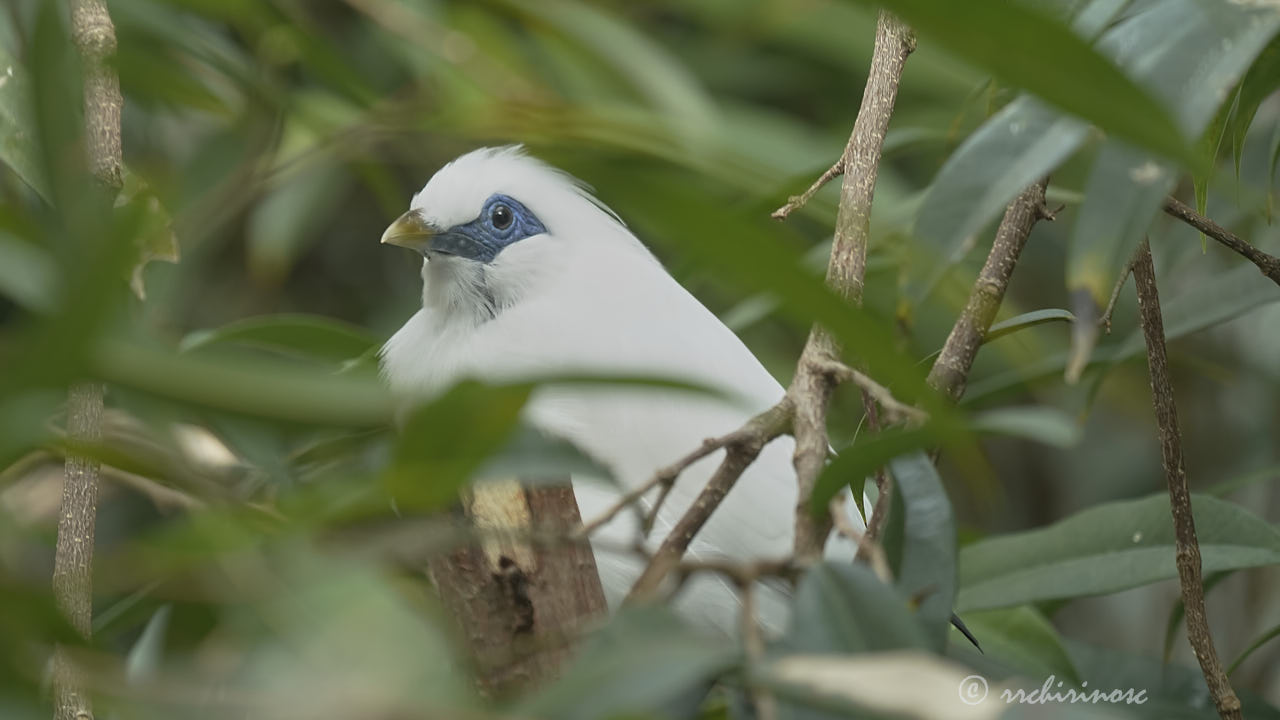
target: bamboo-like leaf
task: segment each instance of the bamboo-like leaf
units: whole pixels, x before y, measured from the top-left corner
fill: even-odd
[[[1193,165],[1198,162],[1183,131],[1176,126],[1170,111],[1153,97],[1150,90],[1135,83],[1118,68],[1127,66],[1123,59],[1115,64],[1060,22],[1019,2],[1013,4],[996,0],[973,0],[962,3],[940,3],[927,0],[893,0],[879,4],[896,14],[931,41],[1011,85],[1028,90],[1049,103],[1098,126],[1102,130],[1166,157],[1177,159]]]
[[[28,185],[48,201],[50,197],[49,185],[38,154],[38,138],[36,122],[31,108],[32,96],[31,82],[25,70],[4,47],[0,45],[0,160],[12,170]]]
[[[994,324],[988,330],[982,341],[987,343],[1004,336],[1031,327],[1057,321],[1073,322],[1076,318],[1072,313],[1064,309],[1051,308],[1027,312]]]
[[[341,362],[362,356],[377,344],[377,340],[363,328],[322,316],[299,314],[277,314],[252,317],[232,322],[219,328],[192,332],[181,341],[180,349],[186,352],[223,345],[237,345],[263,349],[285,355],[329,362]]]
[[[1047,527],[980,540],[960,550],[960,590],[957,610],[1005,607],[1048,600],[1108,593],[1176,577],[1174,536],[1166,494],[1160,493],[1138,500],[1113,502],[1091,508]],[[1238,505],[1207,496],[1193,495],[1193,505],[1205,573],[1280,563],[1280,531]]]

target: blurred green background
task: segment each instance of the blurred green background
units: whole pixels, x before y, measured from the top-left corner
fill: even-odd
[[[419,258],[378,244],[380,233],[440,165],[475,146],[514,143],[591,184],[690,290],[737,332],[785,385],[809,329],[804,306],[763,257],[789,258],[816,278],[825,266],[840,184],[834,182],[784,224],[768,215],[839,158],[856,114],[874,40],[875,8],[836,0],[598,0],[110,0],[118,41],[127,201],[103,209],[75,168],[81,119],[75,56],[56,2],[9,0],[0,18],[0,442],[0,592],[4,598],[0,716],[39,716],[40,644],[60,635],[47,596],[61,475],[63,387],[80,376],[108,381],[104,485],[98,525],[95,649],[100,688],[129,717],[158,717],[177,708],[223,718],[258,709],[272,717],[432,717],[424,708],[478,707],[444,645],[447,629],[419,576],[395,562],[394,537],[383,529],[387,464],[399,456],[368,350],[390,335],[420,304]],[[1226,663],[1279,622],[1276,521],[1280,514],[1280,290],[1239,259],[1168,216],[1144,224],[1157,262],[1192,491],[1218,490],[1257,525],[1253,561],[1230,557],[1207,569],[1268,566],[1228,576],[1209,593],[1210,620]],[[1048,525],[1096,505],[1163,492],[1164,484],[1131,285],[1080,383],[1063,382],[1071,325],[1057,321],[1021,329],[984,347],[971,378],[965,412],[1036,405],[1021,433],[974,439],[979,455],[941,465],[962,542]],[[907,64],[876,188],[865,305],[922,377],[946,336],[985,256],[998,212],[949,259],[918,237],[917,218],[948,200],[934,180],[958,147],[1019,95],[987,61],[925,34]],[[1143,34],[1116,52],[1190,136],[1214,137],[1205,213],[1262,249],[1280,253],[1280,228],[1271,223],[1280,71],[1271,24],[1225,73],[1179,84],[1143,69]],[[1178,593],[1170,574],[1143,587],[1078,599],[1068,590],[1025,599],[1046,644],[996,658],[1024,672],[1104,661],[1061,649],[1074,642],[1122,652],[1129,671],[1172,650],[1174,663],[1196,667],[1179,629],[1165,635]],[[1054,171],[1048,199],[1059,219],[1035,226],[1000,315],[1070,308],[1072,235],[1083,207],[1107,204],[1090,173],[1116,142],[1104,127]],[[409,466],[457,479],[416,502],[435,508],[507,438],[514,420],[483,413],[505,390],[457,397],[492,441]],[[1113,27],[1177,6],[1195,32],[1212,33],[1218,2],[1027,2],[1057,19],[1106,4]],[[1232,675],[1236,685],[1280,704],[1280,644],[1264,645]],[[862,424],[861,398],[842,388],[830,414],[834,446],[849,446]],[[1204,717],[1195,676],[1156,673],[1181,712]],[[1255,62],[1265,77],[1255,115],[1240,120],[1238,81]],[[1209,109],[1202,120],[1184,120],[1159,85],[1168,80]],[[1242,526],[1227,510],[1202,523],[1202,538]],[[913,290],[941,258],[946,272],[926,296]],[[1179,173],[1173,192],[1193,204],[1192,175]],[[143,249],[139,271],[145,298],[124,290]],[[993,638],[1009,618],[979,622]],[[853,359],[876,351],[850,345]]]

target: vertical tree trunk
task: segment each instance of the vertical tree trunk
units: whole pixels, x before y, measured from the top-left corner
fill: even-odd
[[[480,541],[428,559],[428,572],[449,612],[455,617],[476,667],[478,684],[488,694],[500,696],[554,679],[568,656],[570,641],[584,623],[604,615],[607,609],[592,550],[585,540],[575,543],[561,542],[533,543],[500,536],[500,533],[565,537],[582,524],[574,493],[569,485],[525,487],[516,481],[481,483],[464,502],[467,517],[480,532],[493,533]]]
[[[98,383],[80,383],[69,389],[67,407],[67,434],[73,448],[66,460],[52,585],[58,607],[86,639],[90,636],[92,617],[92,570],[100,464],[77,448],[100,441],[104,388]],[[121,127],[122,98],[118,80],[110,61],[115,52],[117,38],[104,0],[70,0],[71,30],[83,67],[86,159],[96,181],[108,188],[119,189],[122,176]],[[55,720],[86,720],[92,718],[92,706],[63,650],[56,651],[54,663]]]

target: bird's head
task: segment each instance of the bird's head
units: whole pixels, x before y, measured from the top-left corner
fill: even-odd
[[[503,304],[550,268],[565,265],[566,254],[571,254],[578,239],[620,234],[630,237],[616,217],[590,195],[587,189],[568,175],[526,155],[518,145],[499,148],[483,148],[464,155],[440,169],[412,199],[410,209],[391,224],[383,234],[380,242],[412,249],[423,255],[427,290],[442,293],[454,303],[467,297],[485,304]]]

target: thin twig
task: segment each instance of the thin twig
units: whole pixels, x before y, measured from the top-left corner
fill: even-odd
[[[1173,197],[1169,196],[1165,200],[1163,208],[1166,213],[1184,222],[1255,264],[1263,275],[1280,285],[1280,259],[1260,250]]]
[[[882,465],[876,470],[875,481],[878,493],[876,502],[867,518],[864,542],[859,543],[855,559],[865,562],[875,562],[876,557],[872,555],[873,550],[879,550],[879,559],[883,561],[883,551],[879,544],[887,518],[891,502],[893,487],[889,480],[886,467]],[[869,430],[874,433],[879,432],[881,427],[876,405],[867,391],[863,389],[863,400]],[[860,497],[856,501],[860,510],[864,503]]]
[[[883,548],[875,538],[871,537],[869,532],[861,532],[849,522],[845,508],[849,496],[842,493],[832,498],[829,509],[833,524],[837,532],[854,542],[857,548],[856,555],[858,559],[865,559],[879,578],[886,583],[891,583],[892,575]]]
[[[1148,242],[1143,241],[1133,265],[1142,329],[1146,343],[1154,406],[1175,531],[1175,552],[1188,637],[1220,717],[1224,720],[1242,719],[1240,702],[1220,664],[1209,629],[1203,587],[1201,558],[1186,474],[1174,393],[1169,373],[1164,331],[1154,267]]]
[[[1000,307],[1014,269],[1034,225],[1038,220],[1053,217],[1045,208],[1045,192],[1049,178],[1044,178],[1026,189],[1010,203],[996,233],[992,248],[971,292],[965,307],[956,321],[927,378],[929,385],[957,401],[966,388],[967,378],[982,342]]]
[[[718,438],[706,438],[699,448],[666,467],[660,469],[645,483],[620,497],[615,503],[591,521],[585,524],[576,534],[579,539],[586,538],[612,520],[627,507],[638,502],[656,487],[662,487],[662,491],[654,505],[648,512],[645,519],[646,530],[652,527],[654,517],[670,489],[683,471],[698,461],[727,446],[747,439],[746,434],[750,432],[748,425]]]
[[[1134,262],[1137,258],[1137,252],[1126,263],[1111,293],[1107,306],[1098,321],[1099,326],[1102,327],[1106,334],[1110,334],[1112,317],[1118,301],[1121,292],[1128,278],[1132,274]]]
[[[668,534],[628,594],[628,601],[652,597],[668,574],[676,568],[692,540],[740,477],[766,444],[784,432],[790,419],[791,403],[785,398],[779,404],[752,418],[742,429],[731,434],[732,440],[724,445],[725,455],[720,465],[689,509]]]
[[[870,70],[853,130],[838,166],[844,170],[833,243],[826,275],[826,284],[852,304],[860,304],[865,274],[870,214],[885,134],[893,110],[904,65],[916,45],[912,30],[886,11],[880,12]],[[817,478],[827,461],[830,448],[826,426],[828,406],[837,379],[825,369],[830,360],[840,357],[840,346],[822,326],[813,326],[787,393],[794,405],[793,432],[796,441],[793,461],[799,491],[795,514],[795,551],[798,558],[810,560],[820,556],[831,528],[828,516],[815,517],[808,506]]]
[[[841,383],[852,382],[884,409],[891,423],[902,421],[923,422],[929,418],[928,413],[918,408],[898,401],[889,390],[865,374],[834,359],[824,358],[817,361],[818,369],[832,376],[835,381]]]
[[[789,197],[788,202],[771,213],[771,217],[778,220],[784,220],[793,212],[801,208],[823,187],[830,181],[844,172],[844,159],[843,157],[829,168],[800,195]]]

